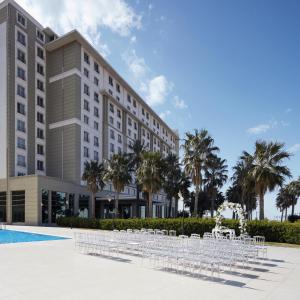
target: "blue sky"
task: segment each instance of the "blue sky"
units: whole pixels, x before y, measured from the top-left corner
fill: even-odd
[[[76,28],[86,36],[114,67],[153,107],[173,128],[178,128],[181,135],[185,132],[197,128],[207,128],[221,150],[220,155],[227,159],[230,170],[243,150],[253,151],[254,142],[258,139],[273,140],[284,142],[287,148],[295,154],[288,163],[294,176],[300,176],[300,32],[300,1],[267,1],[259,0],[243,1],[235,0],[226,1],[218,0],[162,1],[86,0],[83,8],[82,1],[66,0],[41,1],[31,0],[18,1],[42,23],[50,26],[60,34]],[[269,194],[266,200],[266,216],[272,218],[280,213],[275,210],[275,194]],[[59,15],[56,8],[59,3],[63,3],[64,7]]]

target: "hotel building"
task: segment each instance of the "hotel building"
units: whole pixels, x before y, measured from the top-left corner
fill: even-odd
[[[0,3],[0,172],[0,220],[8,223],[47,224],[55,223],[57,217],[65,214],[86,217],[91,213],[91,196],[81,178],[84,170],[84,162],[88,160],[102,161],[109,158],[114,153],[130,151],[130,145],[136,140],[141,140],[149,151],[158,151],[164,156],[170,153],[178,153],[178,134],[167,125],[141,98],[129,85],[87,41],[76,29],[60,37],[49,28],[45,28],[16,3],[12,0],[6,0]],[[137,202],[136,187],[131,185],[125,188],[120,197],[120,216],[125,217],[145,217],[145,201],[141,192]],[[96,203],[96,216],[102,218],[109,217],[114,204],[114,191],[111,184],[107,184],[104,190],[97,194]],[[162,217],[166,216],[167,202],[163,191],[154,196],[154,217]]]

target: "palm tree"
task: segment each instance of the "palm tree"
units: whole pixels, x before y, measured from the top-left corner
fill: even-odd
[[[243,160],[239,160],[235,166],[233,168],[234,172],[232,177],[231,179],[233,182],[233,187],[236,187],[236,191],[239,191],[239,203],[244,207],[246,207],[247,215],[248,219],[252,219],[252,211],[257,208],[256,207],[255,183],[253,179],[249,174],[251,168],[251,164],[248,164],[248,162]]]
[[[288,192],[293,200],[292,203],[292,210],[291,215],[294,215],[294,210],[296,203],[297,205],[297,200],[300,196],[300,176],[298,180],[291,181],[286,187],[288,191]]]
[[[152,202],[153,194],[159,191],[162,187],[164,182],[163,171],[164,164],[160,153],[156,152],[144,152],[142,155],[142,162],[137,171],[137,176],[138,180],[142,187],[143,191],[148,194],[148,217],[153,217],[153,207]]]
[[[140,193],[141,187],[137,179],[137,171],[142,162],[142,155],[146,150],[146,148],[144,144],[142,144],[140,140],[136,140],[132,145],[130,144],[129,148],[130,148],[132,152],[128,154],[130,161],[129,166],[134,175],[134,179],[136,187],[136,199],[137,203],[139,203],[140,197]]]
[[[251,176],[255,183],[255,188],[256,194],[259,198],[259,203],[260,207],[259,216],[260,220],[264,220],[264,196],[267,191],[272,191],[278,186],[282,186],[284,182],[286,176],[290,178],[291,174],[289,168],[281,163],[286,159],[290,157],[289,153],[283,150],[284,144],[275,142],[257,141],[255,145],[255,151],[253,155],[249,154],[248,152],[244,151],[241,159],[245,161],[245,163],[250,165],[249,176]]]
[[[120,193],[124,190],[125,186],[131,183],[131,174],[129,168],[129,161],[130,163],[128,156],[125,154],[114,154],[111,158],[111,159],[107,161],[107,168],[105,176],[105,181],[107,181],[111,182],[113,186],[116,193],[115,202],[115,217],[118,218],[119,214],[119,208],[118,210],[119,202],[119,197]]]
[[[215,206],[215,201],[217,197],[218,191],[226,182],[228,178],[228,174],[227,176],[228,171],[225,158],[224,160],[214,155],[208,163],[205,169],[205,177],[204,182],[206,185],[209,192],[210,190],[211,206],[211,218],[213,218]]]
[[[179,162],[178,157],[174,154],[170,153],[164,160],[165,167],[164,170],[164,176],[165,178],[163,187],[169,201],[168,213],[168,217],[172,216],[171,215],[172,202],[173,198],[175,198],[175,202],[178,201],[179,185],[179,184],[181,180],[182,173]],[[176,212],[176,203],[175,205],[175,214]]]
[[[285,210],[285,220],[287,220],[287,209],[292,205],[294,200],[292,195],[289,193],[289,189],[285,186],[279,190],[279,192],[277,195],[276,202],[276,206],[281,212],[281,223],[283,220],[283,214]]]
[[[95,197],[96,193],[103,189],[105,185],[103,178],[104,178],[105,173],[105,169],[103,164],[102,163],[98,163],[98,161],[86,161],[84,164],[84,171],[82,175],[82,180],[87,182],[87,187],[89,191],[90,191],[92,195],[91,208],[91,216],[94,217],[95,215]]]
[[[195,130],[194,134],[186,133],[185,141],[183,146],[184,152],[183,162],[184,166],[185,172],[191,178],[192,182],[195,186],[195,196],[194,215],[197,215],[198,209],[198,196],[200,191],[202,191],[202,181],[204,168],[206,167],[208,162],[219,148],[214,146],[214,142],[213,138],[209,135],[207,130],[203,129],[199,131]]]

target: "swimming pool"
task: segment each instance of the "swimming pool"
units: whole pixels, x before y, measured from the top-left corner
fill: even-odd
[[[0,244],[12,243],[29,242],[48,241],[55,240],[59,240],[68,239],[64,237],[63,237],[48,235],[34,233],[18,231],[10,230],[5,230],[0,230]]]

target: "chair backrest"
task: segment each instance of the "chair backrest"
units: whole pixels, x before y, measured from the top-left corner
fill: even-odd
[[[170,236],[176,236],[176,231],[174,230],[170,230],[169,233]]]

